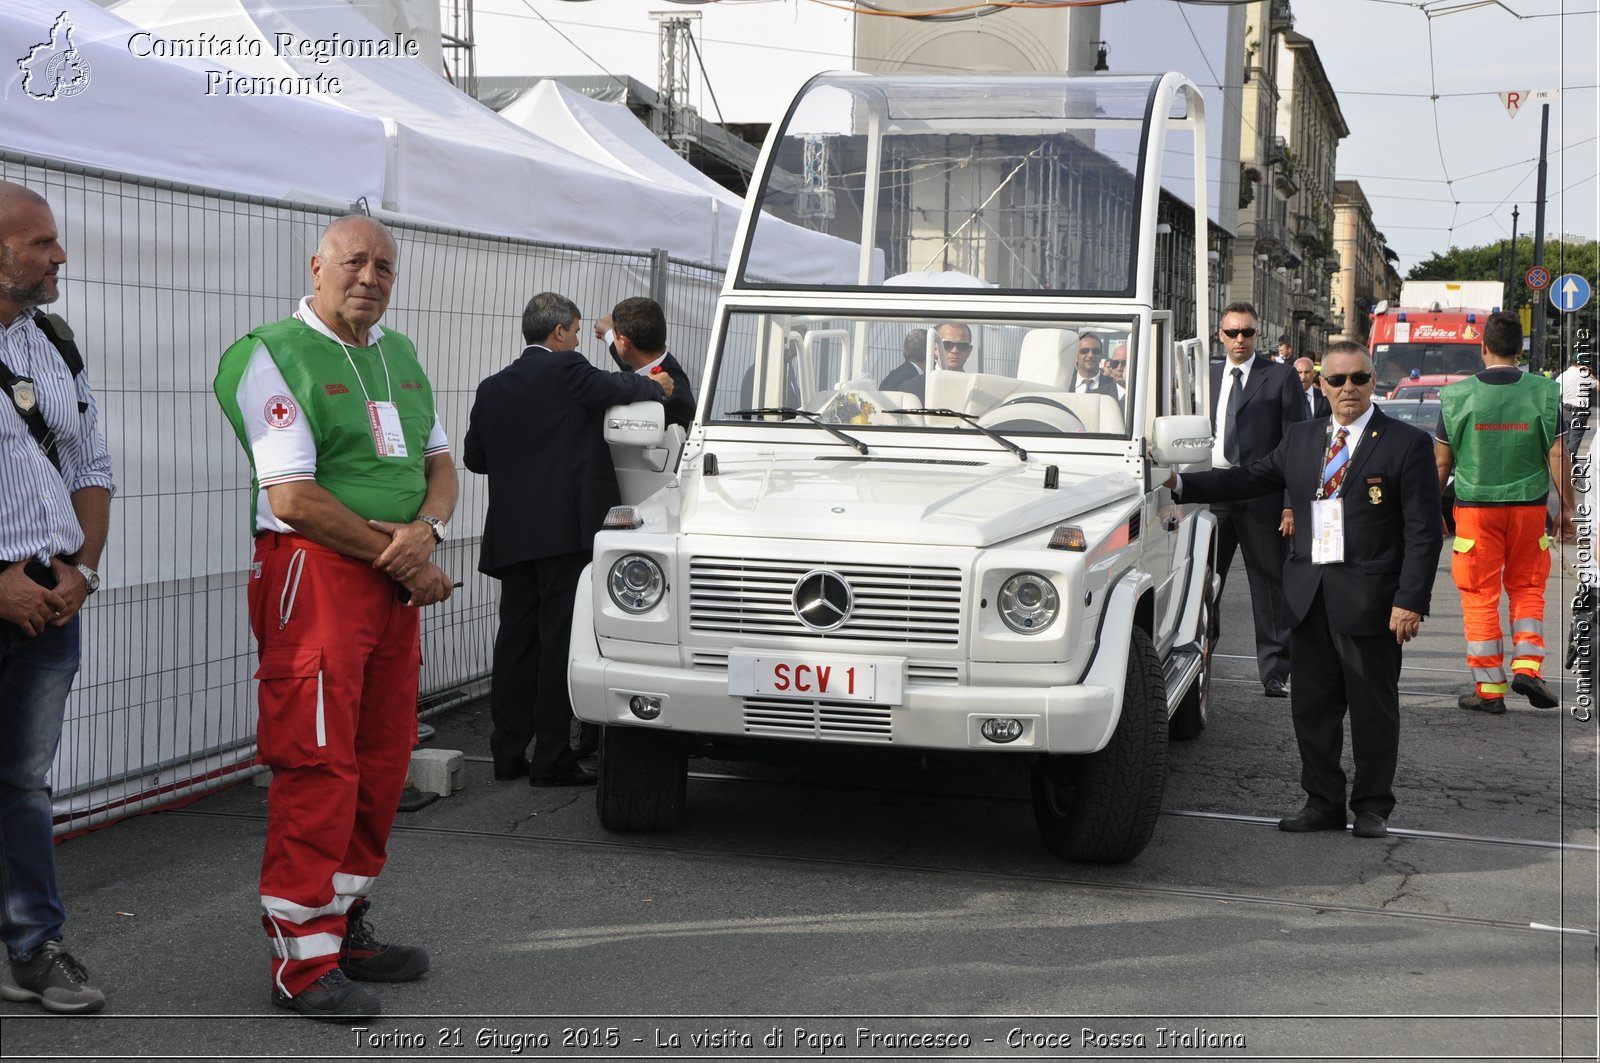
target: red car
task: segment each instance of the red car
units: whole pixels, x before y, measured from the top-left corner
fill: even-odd
[[[1467,373],[1427,374],[1401,380],[1386,397],[1390,399],[1437,399],[1442,388],[1450,383],[1469,378],[1472,374]]]

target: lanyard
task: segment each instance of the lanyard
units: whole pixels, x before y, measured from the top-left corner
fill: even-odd
[[[343,350],[361,389],[365,400],[369,405],[373,402],[366,388],[360,372],[353,360],[349,347],[339,338],[335,337]],[[373,345],[377,352],[385,373],[387,401],[392,401],[393,390],[386,359],[381,349],[381,340],[376,340]]]

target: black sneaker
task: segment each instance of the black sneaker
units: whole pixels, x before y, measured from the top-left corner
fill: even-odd
[[[48,942],[28,961],[7,964],[0,982],[0,998],[14,1002],[37,1002],[48,1011],[65,1014],[84,1014],[100,1010],[105,1005],[105,996],[101,991],[88,984],[89,972],[57,941]]]
[[[1484,698],[1474,693],[1463,694],[1458,697],[1458,707],[1465,710],[1484,712],[1488,714],[1503,714],[1506,710],[1504,697],[1494,697]]]
[[[364,918],[371,904],[363,899],[353,907],[348,915],[346,932],[341,946],[339,966],[348,977],[359,981],[376,982],[406,982],[419,978],[430,969],[430,960],[425,950],[419,947],[394,944],[384,944],[377,941],[372,926]]]
[[[1519,673],[1514,676],[1511,686],[1513,691],[1527,698],[1534,708],[1553,708],[1559,706],[1559,700],[1540,676]]]
[[[293,997],[280,990],[274,990],[272,1002],[278,1008],[294,1011],[312,1018],[325,1021],[339,1021],[343,1019],[371,1017],[381,1014],[381,1004],[376,995],[369,990],[349,980],[339,968],[335,966]]]

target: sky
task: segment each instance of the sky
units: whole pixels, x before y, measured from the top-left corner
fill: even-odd
[[[1599,0],[1502,0],[1464,11],[1470,0],[1293,0],[1295,30],[1313,39],[1352,133],[1338,149],[1337,177],[1359,180],[1373,207],[1375,223],[1399,258],[1400,273],[1436,252],[1510,238],[1513,206],[1519,208],[1518,235],[1533,231],[1541,118],[1536,104],[1509,118],[1498,92],[1561,89],[1550,108],[1547,231],[1595,239],[1600,198],[1596,55],[1600,52]],[[694,32],[706,74],[694,78],[690,101],[707,117],[732,122],[776,122],[796,88],[817,71],[852,67],[852,15],[830,0],[732,0],[692,5],[659,0],[474,0],[480,75],[625,74],[653,88],[658,82],[657,29],[652,10],[701,16]],[[1126,0],[1103,9],[1113,70],[1149,69],[1152,62],[1176,66],[1202,86],[1216,83],[1222,56],[1204,55],[1198,41],[1214,41],[1224,13],[1218,3],[1177,3],[1173,0]],[[1125,30],[1131,25],[1162,37],[1141,51],[1140,37]]]

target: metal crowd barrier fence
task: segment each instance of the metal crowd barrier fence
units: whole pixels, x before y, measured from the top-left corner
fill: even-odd
[[[83,655],[52,774],[58,834],[225,786],[254,771],[254,648],[244,608],[250,549],[248,465],[212,394],[211,383],[220,352],[255,325],[284,317],[309,290],[309,260],[324,224],[343,211],[177,186],[0,152],[0,178],[27,184],[50,200],[67,253],[57,310],[73,325],[98,399],[118,484],[100,590],[83,612]],[[477,384],[521,352],[520,309],[534,292],[553,289],[574,298],[585,316],[585,351],[598,366],[613,367],[586,327],[623,297],[664,292],[671,347],[697,381],[723,271],[642,250],[563,246],[387,220],[400,246],[400,274],[384,324],[411,336],[434,385],[439,415],[458,449]],[[475,570],[487,494],[484,479],[462,471],[461,501],[439,562],[464,584],[448,602],[424,612],[421,712],[429,715],[485,689],[496,623],[497,584]]]

